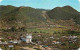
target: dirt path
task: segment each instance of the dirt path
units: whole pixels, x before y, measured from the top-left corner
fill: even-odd
[[[42,16],[48,21],[46,22],[52,23],[54,22],[51,22],[49,17],[46,12],[47,11],[42,11]]]

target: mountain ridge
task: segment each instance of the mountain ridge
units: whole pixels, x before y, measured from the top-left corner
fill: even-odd
[[[71,20],[72,18],[73,22],[76,22],[76,24],[80,24],[80,13],[76,10],[71,7],[71,6],[57,7],[51,10],[37,9],[30,7],[20,6],[22,7],[17,7],[9,5],[7,6],[0,6],[0,15],[1,13],[0,17],[0,21],[4,21],[0,24],[4,23],[3,24],[3,25],[7,24],[5,25],[16,26],[14,25],[18,26],[21,25],[19,26],[23,25],[22,26],[24,25],[25,26],[29,24],[30,23],[32,25],[31,23],[33,23],[36,24],[34,23],[40,24],[44,23],[46,26],[46,23],[54,23],[55,21],[64,20]]]
[[[52,10],[47,12],[48,16],[52,19],[63,20],[68,20],[73,19],[75,23],[76,22],[78,24],[80,24],[80,19],[79,21],[80,17],[80,13],[76,10],[69,6],[66,6],[62,7],[57,7],[53,9]]]

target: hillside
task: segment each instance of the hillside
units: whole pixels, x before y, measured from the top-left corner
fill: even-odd
[[[0,6],[0,28],[6,27],[10,28],[9,27],[17,26],[15,27],[22,27],[26,26],[24,27],[33,26],[31,27],[36,26],[41,26],[39,25],[43,26],[42,25],[46,26],[46,22],[48,24],[55,24],[53,23],[65,26],[66,25],[71,25],[75,26],[75,22],[76,24],[80,24],[80,13],[71,7],[70,6],[58,7],[55,8],[51,10],[39,9],[35,9],[35,8],[20,6],[22,7],[17,7],[9,5],[7,6],[2,6],[4,5]]]
[[[27,25],[29,23],[42,23],[46,21],[46,19],[44,17],[43,19],[42,12],[43,11],[29,7],[16,7],[8,5],[9,6],[0,6],[0,12],[1,16],[0,17],[0,21],[2,21],[4,22],[2,22],[4,26],[5,24],[8,25],[12,26],[13,24],[13,26],[16,25],[20,25],[21,22],[21,25]]]
[[[75,21],[73,22],[77,22],[75,23],[80,24],[80,13],[71,7],[69,6],[65,6],[63,7],[57,7],[47,12],[48,16],[53,20],[71,20],[71,19]]]

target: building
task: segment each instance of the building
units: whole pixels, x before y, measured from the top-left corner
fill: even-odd
[[[32,34],[27,34],[26,37],[26,43],[31,43],[32,41]]]
[[[80,48],[77,49],[80,50]]]
[[[0,50],[2,50],[1,47]]]
[[[26,37],[23,37],[22,35],[21,40],[27,43],[32,43],[32,34],[27,34]]]

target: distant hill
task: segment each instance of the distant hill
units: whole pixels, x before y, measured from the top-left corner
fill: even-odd
[[[43,11],[29,7],[16,7],[8,5],[9,6],[0,6],[0,12],[1,16],[0,14],[0,20],[4,21],[2,22],[8,24],[8,25],[12,24],[10,25],[18,25],[19,23],[23,24],[34,23],[41,23],[46,21],[46,19],[44,17],[43,19],[42,12]]]
[[[24,21],[25,20],[26,22],[40,22],[40,21],[44,21],[45,19],[41,16],[42,11],[30,7],[13,7],[13,6],[0,6],[0,14],[2,15],[0,16],[1,18],[5,19],[7,16],[8,18],[6,19],[7,21],[10,20],[10,21],[13,21],[13,20],[20,20],[20,21]],[[17,19],[16,19],[17,18]],[[26,20],[27,20],[27,21]]]
[[[76,22],[78,24],[80,24],[80,13],[76,10],[69,6],[66,6],[62,7],[57,7],[47,12],[48,16],[53,20],[68,20],[73,19],[75,23]]]
[[[51,9],[43,9],[37,8],[38,10],[45,11],[49,11]]]
[[[62,20],[64,20],[62,21],[67,20],[67,23],[69,19],[70,21],[72,18],[75,23],[76,21],[76,24],[80,24],[80,13],[71,7],[70,6],[58,7],[55,8],[51,10],[39,9],[35,9],[35,8],[20,6],[22,7],[17,7],[9,5],[7,6],[2,6],[4,5],[0,6],[0,27],[6,27],[4,26],[8,27],[17,26],[21,27],[22,26],[26,26],[30,24],[30,25],[38,23],[37,24],[43,25],[41,24],[44,23],[45,23],[46,26],[46,23],[54,23],[54,21]]]

